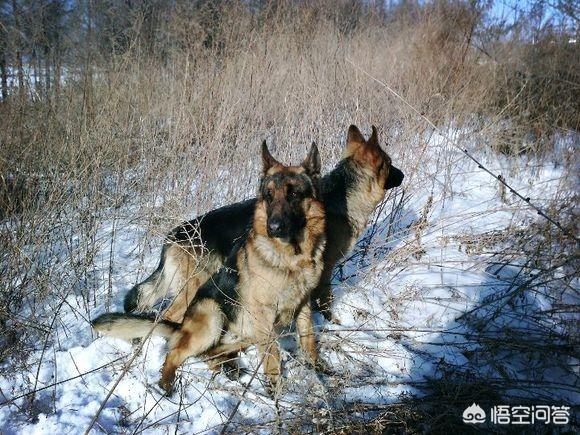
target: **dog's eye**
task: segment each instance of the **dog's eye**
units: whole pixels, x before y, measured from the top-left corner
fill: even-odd
[[[270,190],[266,190],[263,195],[265,200],[269,202],[272,200],[272,191]]]
[[[288,193],[288,197],[292,199],[295,199],[299,197],[299,192],[295,190],[291,189]]]

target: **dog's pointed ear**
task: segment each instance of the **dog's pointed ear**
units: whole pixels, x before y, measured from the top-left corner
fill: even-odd
[[[321,161],[319,151],[317,145],[313,141],[311,147],[307,156],[303,162],[302,165],[310,176],[316,176],[320,174],[321,168]]]
[[[266,140],[263,140],[261,147],[263,167],[263,173],[265,173],[271,168],[274,166],[278,165],[279,163],[271,154],[268,148]]]
[[[350,125],[347,135],[346,147],[343,153],[343,158],[347,158],[353,155],[360,147],[366,143],[364,137],[358,128],[354,125]]]
[[[351,146],[351,144],[363,144],[366,142],[364,137],[356,125],[350,125],[347,136],[347,146]]]
[[[378,135],[376,127],[373,124],[372,126],[372,133],[368,141],[367,142],[368,145],[376,147],[379,147]]]

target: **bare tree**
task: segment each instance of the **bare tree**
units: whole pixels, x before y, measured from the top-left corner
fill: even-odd
[[[0,73],[1,89],[2,101],[6,101],[8,97],[8,72],[7,68],[8,44],[8,19],[9,17],[7,1],[3,0],[0,3]]]

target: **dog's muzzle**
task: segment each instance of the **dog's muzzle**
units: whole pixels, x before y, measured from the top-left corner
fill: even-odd
[[[388,177],[385,184],[385,189],[389,189],[400,186],[401,185],[404,178],[404,175],[402,171],[397,168],[393,166],[391,166]]]
[[[268,236],[276,238],[286,238],[288,235],[288,231],[287,227],[281,219],[272,219],[268,221],[267,228]]]

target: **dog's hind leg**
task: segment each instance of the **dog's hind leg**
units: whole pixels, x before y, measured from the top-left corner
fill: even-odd
[[[199,355],[207,351],[218,343],[221,337],[224,317],[217,303],[211,299],[203,299],[193,304],[189,307],[181,327],[172,337],[170,341],[170,350],[166,358],[163,366],[161,379],[159,383],[162,388],[169,393],[172,389],[175,378],[175,373],[177,369],[188,357]]]
[[[204,270],[193,270],[194,275],[186,279],[186,282],[178,292],[172,302],[163,315],[163,319],[170,321],[179,323],[182,322],[185,313],[189,305],[195,296],[199,287],[207,281],[211,275],[208,271]],[[188,271],[191,268],[187,267]]]
[[[124,308],[125,312],[138,312],[149,311],[160,298],[168,294],[171,295],[171,290],[179,287],[180,277],[179,263],[174,258],[174,253],[171,245],[165,245],[162,250],[160,262],[156,270],[144,281],[134,286],[126,295],[124,301]]]
[[[226,376],[231,379],[234,380],[238,378],[240,374],[240,369],[238,363],[238,353],[242,350],[250,346],[252,344],[246,342],[238,341],[239,342],[227,343],[221,343],[205,352],[205,356],[209,357],[207,363],[210,369],[218,372],[223,371]]]
[[[220,257],[209,252],[197,246],[190,247],[181,245],[176,245],[169,247],[167,256],[168,260],[165,269],[167,274],[172,274],[174,280],[166,284],[167,289],[166,294],[174,297],[170,305],[162,317],[166,320],[179,323],[183,320],[184,315],[189,305],[196,295],[199,289],[221,266],[223,261]]]
[[[156,302],[164,295],[166,291],[163,287],[165,275],[163,270],[157,270],[145,280],[141,283],[134,286],[125,297],[124,302],[124,309],[126,313],[143,312],[151,311]]]
[[[196,253],[191,254],[187,248],[178,244],[173,243],[171,244],[166,244],[163,248],[160,262],[155,272],[151,275],[143,282],[133,287],[126,296],[124,302],[124,308],[126,312],[141,312],[150,311],[156,302],[162,298],[175,296],[184,290],[190,301],[196,293],[190,295],[187,288],[188,276],[193,276],[196,272],[198,259]],[[183,314],[188,305],[185,306],[181,311],[181,317],[172,316],[165,319],[177,322],[181,322]]]

